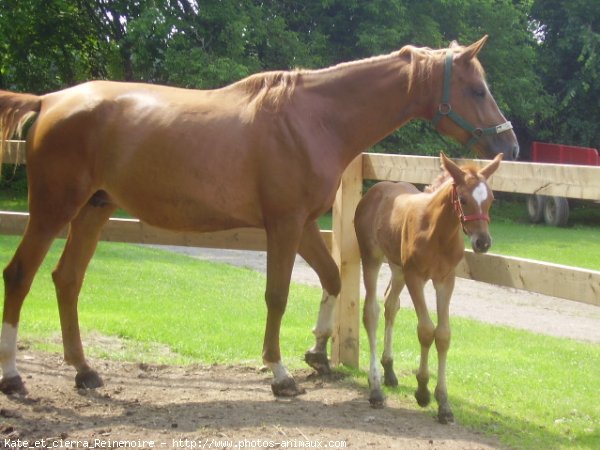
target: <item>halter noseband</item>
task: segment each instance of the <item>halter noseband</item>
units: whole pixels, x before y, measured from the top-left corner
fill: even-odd
[[[458,195],[457,189],[457,185],[453,183],[452,188],[452,203],[455,211],[461,223],[464,233],[467,234],[465,227],[465,223],[470,221],[474,221],[483,220],[489,223],[490,219],[489,215],[485,213],[479,213],[475,214],[465,215]]]
[[[499,125],[485,128],[478,128],[474,126],[452,109],[449,101],[452,72],[453,54],[451,50],[446,53],[444,76],[442,101],[438,107],[438,111],[431,121],[436,128],[443,117],[447,117],[473,136],[464,146],[469,150],[482,136],[499,134],[513,128],[511,122],[507,121]]]

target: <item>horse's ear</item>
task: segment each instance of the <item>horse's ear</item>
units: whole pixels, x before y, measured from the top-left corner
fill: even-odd
[[[463,61],[469,61],[476,57],[483,47],[488,39],[488,35],[484,35],[481,39],[474,43],[464,48],[461,53],[457,58],[458,60]]]
[[[491,176],[498,168],[502,159],[503,159],[503,154],[499,153],[494,159],[493,161],[479,171],[478,174],[487,180],[491,177]]]
[[[442,168],[446,170],[451,176],[456,184],[463,184],[464,182],[465,174],[460,167],[451,160],[441,151],[440,155],[442,166]]]

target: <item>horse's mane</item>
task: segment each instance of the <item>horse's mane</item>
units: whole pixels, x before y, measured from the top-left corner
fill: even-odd
[[[239,81],[235,85],[245,90],[256,110],[267,108],[277,112],[291,98],[301,76],[306,75],[325,75],[349,68],[356,67],[388,59],[403,58],[410,64],[408,85],[409,90],[417,83],[431,78],[435,72],[439,70],[439,62],[442,61],[448,49],[433,49],[426,47],[417,47],[408,45],[395,52],[353,61],[340,63],[329,67],[318,69],[296,69],[289,71],[273,71],[257,73]],[[475,69],[484,76],[483,66],[474,58]],[[462,47],[454,43],[449,48],[455,52],[459,52]]]
[[[424,192],[429,193],[433,193],[440,189],[451,177],[447,171],[443,170],[433,181],[430,185],[425,187]],[[476,165],[468,163],[460,167],[463,171],[467,172],[467,176],[471,176],[478,180],[478,173],[479,169]]]
[[[292,71],[274,71],[258,73],[250,76],[235,84],[244,89],[250,97],[250,101],[257,110],[267,108],[278,111],[283,104],[291,97],[295,89],[300,72],[297,69]]]

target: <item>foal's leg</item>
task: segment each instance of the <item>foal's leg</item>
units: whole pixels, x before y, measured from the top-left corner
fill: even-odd
[[[321,375],[331,373],[327,353],[327,343],[332,334],[336,299],[340,292],[341,284],[338,267],[330,254],[322,237],[317,223],[313,221],[305,226],[299,249],[299,253],[316,272],[319,277],[323,289],[323,293],[320,305],[318,319],[313,331],[316,340],[314,346],[305,353],[305,361]]]
[[[88,365],[84,356],[80,335],[77,307],[79,293],[82,285],[85,272],[97,245],[102,227],[116,208],[112,205],[92,206],[89,202],[71,223],[68,237],[65,248],[58,264],[53,273],[53,279],[56,289],[62,332],[65,361],[75,367],[77,371],[75,381],[78,388],[94,388],[102,386],[103,382],[97,373]]]
[[[372,408],[383,408],[385,397],[381,389],[381,376],[379,368],[379,363],[377,359],[377,332],[380,309],[377,299],[377,281],[382,262],[381,258],[370,257],[372,255],[363,255],[362,261],[363,269],[363,278],[366,292],[363,310],[363,323],[367,333],[369,344],[370,357],[369,374],[369,384],[370,390],[369,401]]]
[[[449,319],[449,309],[450,299],[453,291],[455,280],[454,272],[439,281],[434,280],[434,285],[436,293],[438,324],[435,330],[435,341],[438,354],[438,380],[434,395],[438,404],[438,420],[442,423],[454,422],[454,417],[448,399],[446,381],[446,371],[447,353],[449,349],[451,337],[451,333]]]
[[[279,342],[281,322],[287,303],[292,270],[300,239],[302,227],[293,222],[272,224],[267,229],[267,283],[265,297],[267,308],[267,314],[266,327],[263,346],[263,360],[266,366],[272,370],[274,377],[272,388],[274,394],[280,396],[294,396],[302,394],[306,391],[298,386],[281,361],[280,346]]]
[[[423,407],[430,403],[430,393],[427,386],[429,379],[428,358],[429,350],[434,340],[435,332],[435,327],[429,316],[428,310],[425,302],[424,291],[425,281],[419,277],[405,273],[406,283],[412,299],[418,319],[417,332],[421,348],[420,364],[417,375],[418,387],[415,393],[415,397],[419,405]]]
[[[393,368],[393,329],[395,320],[397,313],[400,308],[400,301],[399,296],[405,285],[403,272],[400,266],[391,263],[389,264],[392,274],[390,284],[386,292],[385,301],[385,324],[384,347],[381,363],[384,369],[384,384],[387,386],[395,387],[399,384]]]

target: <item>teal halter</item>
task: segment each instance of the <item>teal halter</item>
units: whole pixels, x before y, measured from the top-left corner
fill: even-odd
[[[443,117],[447,117],[473,136],[464,146],[469,150],[482,136],[495,135],[513,129],[511,122],[507,121],[499,125],[485,128],[478,128],[474,126],[457,113],[453,111],[449,101],[452,73],[453,53],[449,50],[446,55],[445,62],[442,102],[440,104],[437,112],[431,121],[436,128]]]

